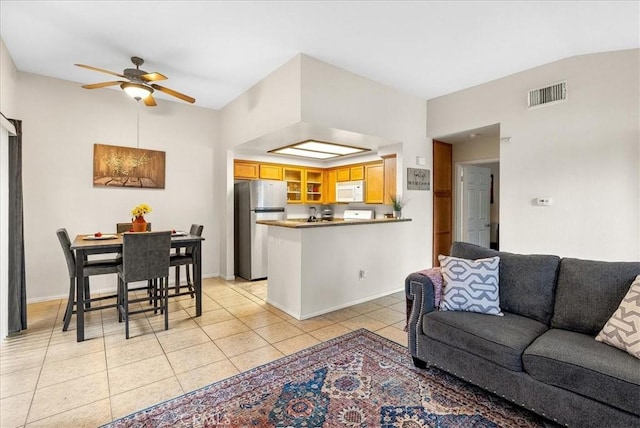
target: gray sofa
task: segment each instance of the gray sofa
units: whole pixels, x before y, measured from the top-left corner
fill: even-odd
[[[500,256],[499,273],[500,306],[505,316],[488,315],[470,312],[438,311],[434,306],[434,289],[429,278],[419,273],[411,273],[405,280],[408,316],[408,343],[415,365],[419,367],[435,366],[561,424],[578,427],[640,427],[640,360],[625,352],[593,339],[617,308],[636,276],[640,274],[640,262],[605,262],[563,258],[551,255],[523,255],[501,252],[457,241],[452,247],[451,256],[472,259]]]

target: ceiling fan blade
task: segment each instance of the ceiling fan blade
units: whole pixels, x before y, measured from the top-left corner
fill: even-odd
[[[146,106],[157,106],[155,100],[152,95],[149,95],[143,99],[144,102]]]
[[[84,68],[95,71],[97,71],[116,76],[124,78],[127,78],[124,75],[107,70],[87,65],[81,64],[75,64],[76,66]]]
[[[100,88],[117,85],[126,82],[118,81],[109,81],[111,82],[106,82],[91,84],[82,85],[83,88],[88,89],[93,89]]]
[[[186,95],[165,87],[155,84],[153,84],[149,85],[155,89],[173,96],[183,100],[184,101],[191,103],[195,103],[195,98]]]
[[[156,72],[151,72],[153,73],[142,74],[144,75],[139,76],[142,80],[147,81],[156,81],[167,80],[167,77],[160,73]]]

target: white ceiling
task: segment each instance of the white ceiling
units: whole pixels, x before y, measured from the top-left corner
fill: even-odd
[[[18,70],[87,84],[113,80],[113,76],[75,67],[73,63],[81,63],[121,73],[123,69],[133,67],[128,58],[135,55],[145,59],[144,70],[161,72],[169,78],[163,85],[196,98],[196,105],[216,109],[221,108],[297,54],[302,53],[422,98],[430,99],[550,62],[575,55],[640,47],[640,1],[513,1],[243,1],[14,1],[0,0],[0,33]],[[158,99],[174,99],[159,93]]]

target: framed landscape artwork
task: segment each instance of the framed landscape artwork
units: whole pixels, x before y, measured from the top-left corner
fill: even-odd
[[[153,188],[158,189],[165,189],[165,152],[127,147],[94,144],[93,169],[93,187]]]

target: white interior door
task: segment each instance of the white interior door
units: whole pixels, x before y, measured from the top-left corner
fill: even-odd
[[[461,189],[462,187],[462,241],[471,243],[489,248],[490,244],[490,190],[491,170],[487,168],[470,165],[463,166]]]

